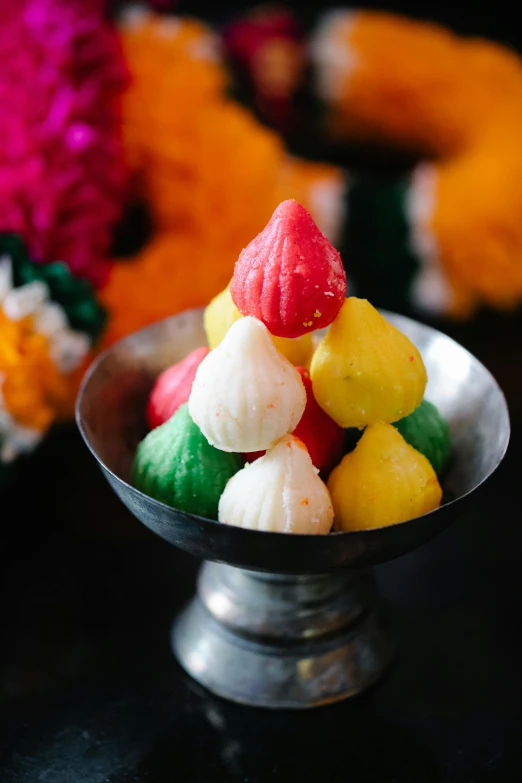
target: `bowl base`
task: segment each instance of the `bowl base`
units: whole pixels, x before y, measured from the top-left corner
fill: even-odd
[[[389,664],[393,653],[393,645],[381,612],[374,602],[373,583],[369,575],[345,572],[329,575],[293,576],[258,573],[214,563],[205,563],[200,572],[197,595],[174,624],[172,639],[175,654],[182,667],[198,682],[217,695],[242,704],[275,709],[303,709],[326,704],[356,695],[375,683]]]

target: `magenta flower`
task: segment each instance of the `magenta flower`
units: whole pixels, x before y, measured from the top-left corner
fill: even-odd
[[[0,229],[22,234],[33,258],[45,262],[63,259],[74,273],[88,278],[97,285],[103,283],[114,225],[120,214],[124,196],[125,174],[120,121],[120,98],[127,76],[116,33],[104,14],[104,0],[0,0],[0,47],[2,54],[0,77]]]

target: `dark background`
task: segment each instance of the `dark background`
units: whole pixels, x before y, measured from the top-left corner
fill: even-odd
[[[479,505],[436,540],[412,554],[377,569],[378,580],[399,632],[399,656],[387,678],[370,692],[350,702],[304,714],[273,713],[236,707],[202,692],[184,676],[170,654],[168,639],[171,620],[193,591],[197,563],[140,527],[112,494],[73,427],[54,433],[2,498],[0,528],[1,610],[0,655],[0,783],[209,783],[223,779],[247,783],[358,782],[409,783],[494,783],[522,780],[522,609],[520,481],[522,430],[521,318],[482,313],[478,320],[467,324],[436,323],[479,357],[495,375],[506,393],[512,416],[513,438],[505,463],[485,489]],[[393,3],[385,8],[441,21],[464,33],[489,36],[516,46],[522,39],[515,12],[502,3],[437,4]],[[209,13],[203,4],[178,3],[178,9],[223,21],[244,5],[227,3]]]
[[[389,2],[373,3],[369,2],[347,3],[340,2],[336,3],[291,0],[280,4],[295,11],[308,29],[312,28],[319,15],[332,9],[348,7],[352,9],[363,8],[401,13],[417,19],[431,20],[448,26],[456,32],[465,35],[483,36],[518,48],[522,41],[522,30],[518,20],[522,14],[517,4],[502,0],[498,3],[479,1],[475,3],[469,1],[456,3],[450,2],[433,2],[429,0],[404,0],[400,2]],[[174,4],[179,13],[201,17],[221,25],[234,16],[252,7],[256,3],[234,2],[215,3],[202,1],[188,0]]]

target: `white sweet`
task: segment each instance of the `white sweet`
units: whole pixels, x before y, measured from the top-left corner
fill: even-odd
[[[270,448],[284,435],[294,430],[301,418],[306,404],[306,393],[299,374],[292,364],[277,351],[266,327],[256,318],[244,317],[234,323],[218,346],[208,354],[199,366],[193,384],[189,400],[189,413],[211,445],[225,451],[238,452],[252,452]]]
[[[243,468],[229,480],[219,501],[218,520],[224,524],[263,531],[303,534],[328,534],[333,524],[333,508],[328,489],[320,478],[303,443],[292,435],[287,435],[263,456]]]

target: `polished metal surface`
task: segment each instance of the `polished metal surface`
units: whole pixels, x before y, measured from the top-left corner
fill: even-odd
[[[385,313],[386,317],[412,339],[423,355],[429,378],[426,397],[437,405],[450,424],[453,444],[451,463],[444,479],[445,501],[441,508],[422,517],[381,529],[357,532],[332,533],[327,536],[288,535],[247,530],[224,525],[175,510],[141,493],[130,485],[131,466],[137,445],[146,432],[145,411],[147,396],[155,378],[162,370],[205,342],[201,310],[193,310],[164,320],[128,337],[100,356],[87,373],[77,402],[77,422],[85,440],[114,490],[135,516],[164,539],[202,559],[217,561],[248,569],[280,573],[325,573],[342,568],[360,568],[395,558],[426,542],[455,519],[472,494],[499,465],[508,445],[510,429],[508,412],[503,394],[491,374],[468,352],[448,337],[428,327],[401,316]]]
[[[239,703],[270,708],[310,708],[346,698],[364,690],[377,681],[391,661],[393,647],[382,616],[374,603],[371,579],[366,575],[355,576],[346,571],[324,576],[268,575],[246,571],[215,563],[206,563],[201,570],[197,596],[174,625],[172,641],[176,656],[185,670],[212,692]]]
[[[77,402],[77,422],[84,439],[115,492],[138,519],[165,540],[208,562],[202,569],[196,597],[174,625],[173,646],[180,663],[198,681],[217,694],[242,703],[268,707],[310,707],[347,697],[363,690],[378,679],[390,660],[392,646],[366,580],[354,571],[397,557],[431,539],[456,518],[472,495],[497,468],[507,448],[511,429],[505,398],[491,374],[470,353],[442,333],[406,318],[388,313],[383,314],[419,347],[430,376],[425,396],[436,404],[449,422],[452,436],[452,459],[443,482],[445,499],[441,508],[422,517],[381,529],[316,536],[292,535],[245,530],[177,511],[141,493],[130,485],[131,466],[137,445],[146,433],[145,410],[147,397],[157,374],[205,342],[201,311],[194,309],[134,333],[101,355],[86,374]]]

